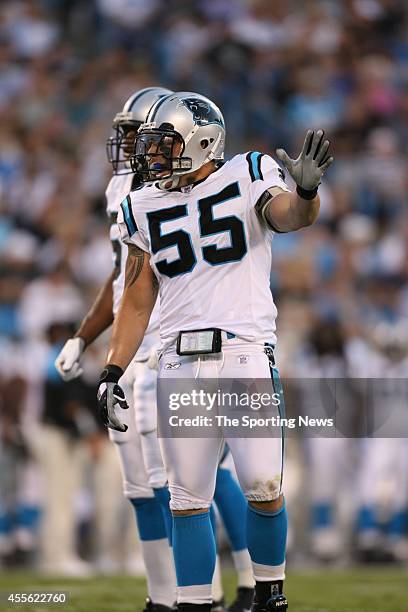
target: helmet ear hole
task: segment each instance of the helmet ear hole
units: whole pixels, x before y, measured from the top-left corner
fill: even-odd
[[[209,146],[209,142],[208,139],[204,139],[200,141],[201,148],[204,150],[205,149]]]
[[[210,138],[210,143],[212,144],[214,142],[214,138]]]

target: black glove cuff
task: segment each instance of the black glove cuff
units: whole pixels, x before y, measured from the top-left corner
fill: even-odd
[[[102,372],[100,377],[99,384],[106,383],[110,382],[117,383],[123,374],[125,372],[120,367],[112,364],[108,364]]]
[[[297,194],[303,199],[307,200],[311,200],[315,198],[318,192],[318,186],[317,186],[312,190],[307,190],[297,185],[296,190]]]

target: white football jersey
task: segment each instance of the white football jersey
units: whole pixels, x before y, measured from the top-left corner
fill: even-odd
[[[128,247],[120,238],[120,234],[116,219],[122,201],[131,190],[133,177],[135,175],[129,174],[120,174],[112,176],[105,193],[106,197],[107,205],[106,211],[111,221],[110,230],[110,238],[112,246],[113,259],[117,274],[113,282],[113,312],[115,316],[117,312],[124,289],[125,269]],[[151,347],[158,343],[158,332],[159,324],[158,320],[159,306],[157,303],[151,315],[149,326],[146,332],[144,340],[137,353],[136,357],[138,360],[148,358]]]
[[[164,191],[153,185],[132,193],[122,202],[118,217],[118,224],[123,241],[133,243],[151,254],[151,266],[160,283],[160,333],[163,346],[172,345],[179,331],[216,327],[249,341],[264,341],[275,342],[275,321],[277,313],[270,289],[271,243],[273,232],[262,223],[254,207],[265,190],[276,186],[288,192],[283,172],[270,156],[256,152],[235,156],[197,185],[179,190]]]
[[[113,176],[109,182],[105,193],[107,206],[106,211],[110,221],[110,236],[113,258],[115,267],[118,272],[113,284],[113,311],[115,315],[117,312],[124,287],[125,265],[127,254],[127,247],[120,239],[120,233],[116,221],[121,202],[131,190],[133,174],[119,174]]]

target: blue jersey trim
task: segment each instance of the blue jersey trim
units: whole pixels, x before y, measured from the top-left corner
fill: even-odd
[[[130,196],[129,195],[122,201],[121,206],[124,216],[124,220],[130,237],[135,234],[138,229],[136,224],[131,206]]]
[[[248,163],[249,167],[249,171],[251,178],[252,182],[259,180],[263,180],[263,175],[261,169],[261,159],[263,156],[263,154],[259,152],[251,152],[246,155],[246,159]]]

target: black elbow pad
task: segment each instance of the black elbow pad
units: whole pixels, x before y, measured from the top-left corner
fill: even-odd
[[[266,189],[262,194],[258,200],[255,205],[255,211],[262,223],[266,225],[270,229],[277,233],[285,233],[273,226],[266,216],[266,209],[269,203],[273,198],[272,194]]]

